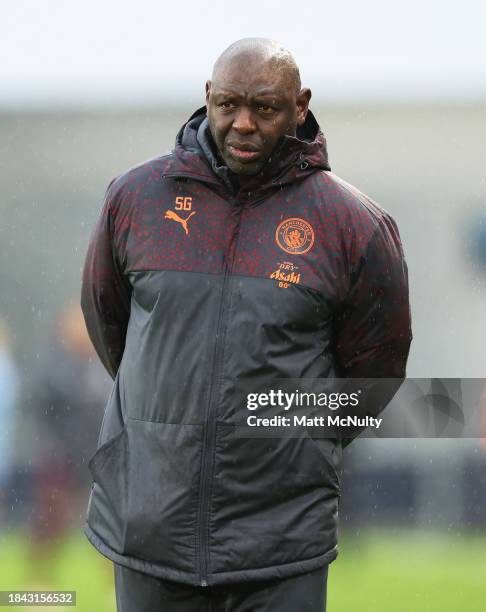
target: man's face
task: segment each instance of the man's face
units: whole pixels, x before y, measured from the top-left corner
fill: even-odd
[[[220,154],[227,166],[235,173],[241,175],[255,175],[260,171],[283,135],[295,135],[296,127],[304,123],[310,96],[310,90],[303,90],[297,95],[294,83],[284,71],[275,71],[275,66],[267,61],[252,61],[247,57],[234,59],[218,70],[214,80],[206,82],[206,103],[208,120],[211,132]]]

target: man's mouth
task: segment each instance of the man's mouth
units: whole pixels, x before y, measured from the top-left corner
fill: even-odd
[[[260,155],[260,151],[253,148],[249,148],[246,146],[241,145],[242,148],[235,144],[233,145],[228,145],[228,149],[231,156],[235,159],[239,161],[252,161]]]

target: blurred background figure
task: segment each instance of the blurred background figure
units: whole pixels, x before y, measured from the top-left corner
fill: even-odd
[[[481,441],[481,446],[486,454],[486,387],[485,387],[482,394],[481,401],[480,429]]]
[[[467,229],[466,242],[466,249],[472,264],[478,271],[486,277],[486,210],[484,205],[472,211],[470,215],[469,225]]]
[[[0,318],[0,527],[4,521],[6,515],[7,491],[12,475],[16,411],[19,388],[19,379],[17,369],[11,351],[11,334],[4,319]]]
[[[57,318],[53,337],[34,373],[30,397],[34,432],[41,443],[37,445],[33,489],[33,511],[30,525],[32,530],[34,558],[55,553],[56,545],[73,527],[82,527],[89,488],[91,482],[87,464],[95,449],[104,409],[111,387],[111,380],[102,367],[93,349],[87,333],[79,304],[73,299],[62,308]]]

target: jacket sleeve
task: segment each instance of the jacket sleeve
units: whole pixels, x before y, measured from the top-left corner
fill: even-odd
[[[91,236],[84,264],[82,276],[81,305],[88,333],[99,358],[110,375],[114,379],[120,365],[123,354],[130,311],[131,285],[122,271],[114,246],[114,224],[112,212],[112,190],[114,179],[108,187],[101,212]]]
[[[339,374],[342,378],[382,378],[393,379],[378,386],[379,392],[373,394],[373,403],[366,405],[367,415],[376,416],[391,401],[406,375],[406,366],[412,337],[408,282],[408,271],[396,222],[386,213],[379,221],[351,276],[349,292],[335,319],[335,342]]]

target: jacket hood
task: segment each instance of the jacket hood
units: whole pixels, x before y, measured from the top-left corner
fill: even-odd
[[[297,129],[296,137],[284,135],[261,172],[250,182],[246,184],[245,189],[260,193],[304,177],[318,170],[330,170],[326,140],[312,112],[308,111],[305,123]],[[237,191],[235,176],[221,160],[210,131],[205,105],[195,111],[179,131],[176,138],[174,159],[169,170],[170,175],[190,176],[199,180],[215,183],[223,183],[230,192]]]

